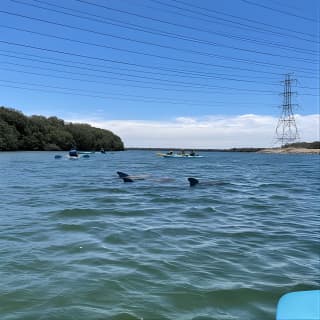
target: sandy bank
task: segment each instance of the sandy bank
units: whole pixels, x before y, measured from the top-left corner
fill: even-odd
[[[292,148],[276,148],[264,149],[257,152],[260,153],[265,153],[282,154],[320,154],[320,149],[316,149],[298,148],[294,148],[290,147]]]

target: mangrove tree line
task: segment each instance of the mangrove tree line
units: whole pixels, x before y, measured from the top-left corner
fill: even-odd
[[[124,146],[120,137],[112,133],[111,131],[93,127],[88,124],[72,123],[67,123],[63,120],[56,117],[46,117],[38,115],[27,116],[18,110],[2,107],[0,107],[0,151],[5,151],[28,150],[32,151],[51,150],[68,150],[72,147],[76,147],[77,149],[86,151],[91,150],[99,150],[102,148],[111,151],[123,150]]]

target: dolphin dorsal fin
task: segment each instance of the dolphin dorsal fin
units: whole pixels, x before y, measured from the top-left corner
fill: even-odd
[[[189,184],[190,182],[190,186],[194,186],[199,183],[199,180],[195,178],[190,177],[189,179],[188,177]]]
[[[129,175],[123,172],[117,171],[117,175],[118,174],[120,178],[128,177]]]

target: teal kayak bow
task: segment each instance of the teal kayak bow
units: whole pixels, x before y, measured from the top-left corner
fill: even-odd
[[[289,293],[286,294],[281,297],[278,303],[276,316],[276,320],[320,320],[320,290],[312,290],[310,291],[301,291]]]

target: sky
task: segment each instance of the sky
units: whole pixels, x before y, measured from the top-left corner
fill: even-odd
[[[28,115],[58,116],[66,121],[83,122],[111,130],[122,138],[126,147],[228,148],[235,147],[267,147],[275,144],[275,131],[281,111],[284,74],[291,74],[295,116],[301,140],[306,141],[319,140],[319,16],[320,4],[314,0],[301,1],[271,0],[229,0],[225,1],[207,0],[32,0],[1,0],[0,5],[0,105],[17,109]]]

